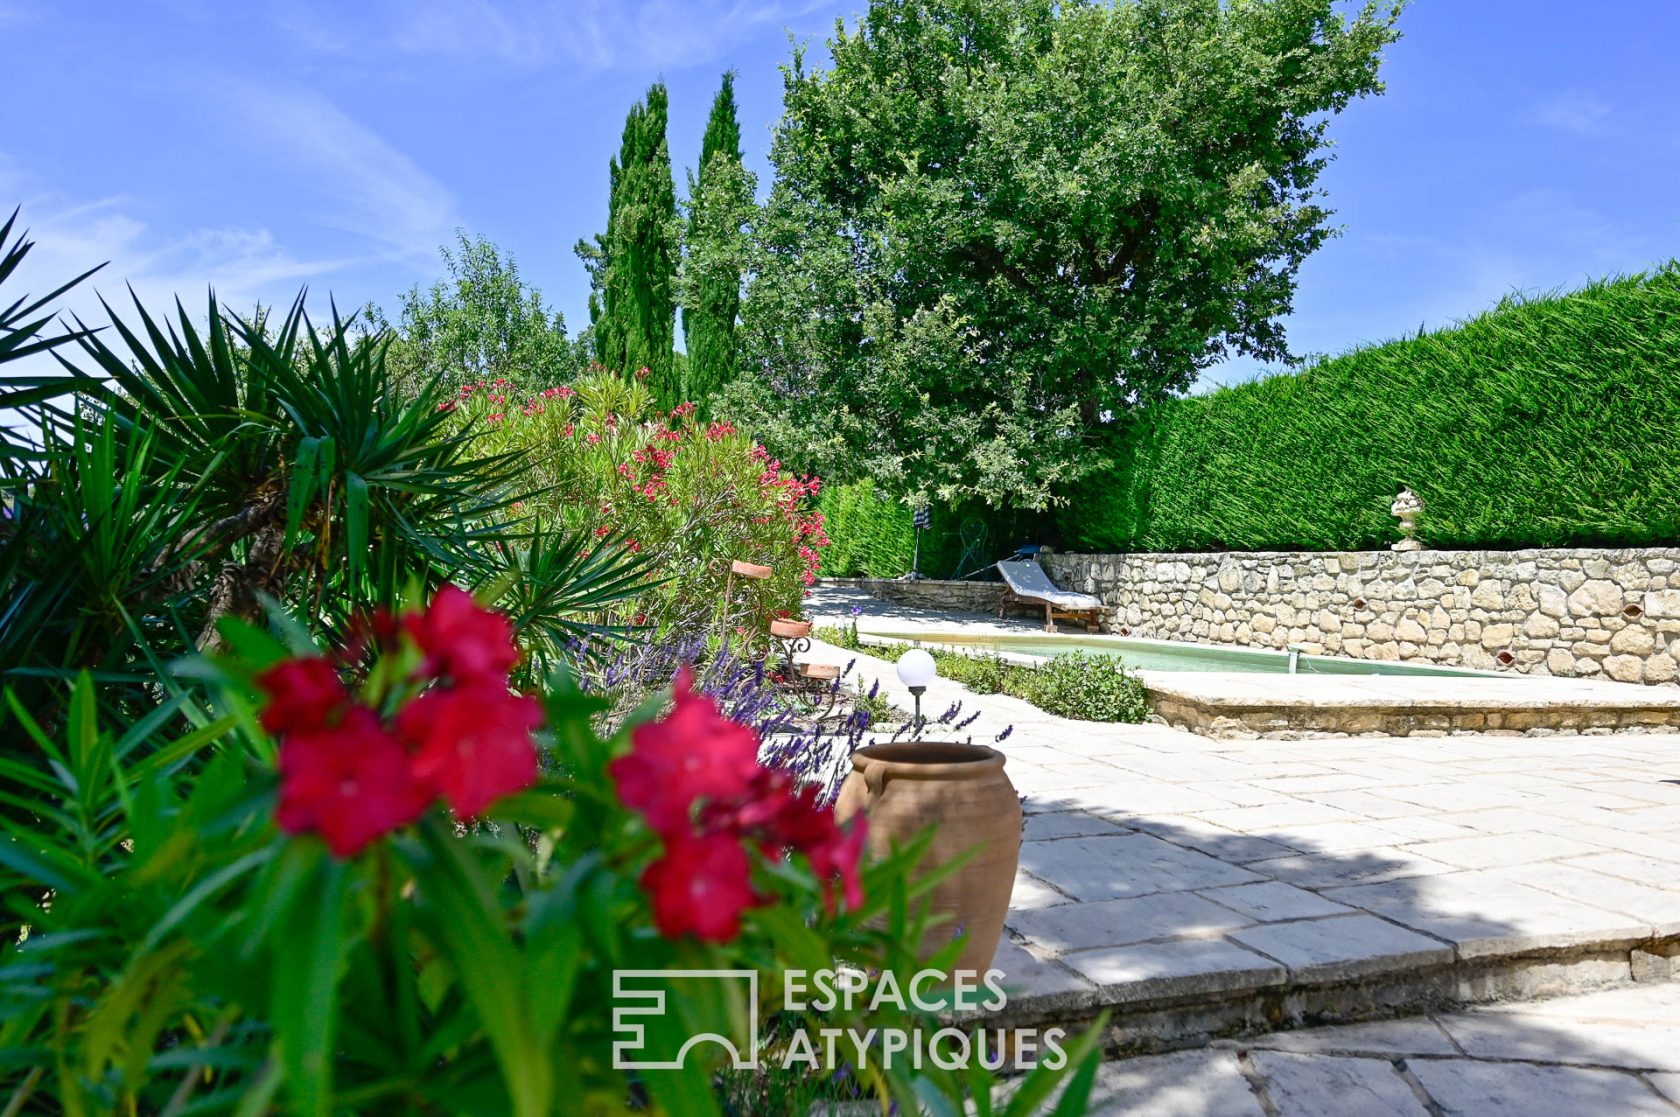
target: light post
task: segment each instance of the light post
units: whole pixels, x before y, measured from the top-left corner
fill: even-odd
[[[922,649],[916,648],[905,653],[897,662],[897,672],[899,679],[911,692],[914,702],[914,713],[912,736],[919,735],[923,722],[921,707],[921,699],[928,686],[938,675],[937,666],[931,654]]]

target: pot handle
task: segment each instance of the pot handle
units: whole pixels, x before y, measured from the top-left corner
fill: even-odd
[[[863,771],[864,782],[872,800],[879,799],[883,793],[889,778],[888,764],[869,764]]]

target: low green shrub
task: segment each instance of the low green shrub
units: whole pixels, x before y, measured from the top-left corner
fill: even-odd
[[[1055,656],[1038,669],[1027,672],[1021,696],[1047,712],[1063,717],[1079,720],[1142,723],[1150,712],[1146,691],[1140,680],[1128,673],[1111,657],[1080,652]]]
[[[1419,538],[1443,548],[1665,544],[1680,540],[1680,459],[1671,446],[1680,422],[1680,264],[1672,263],[1651,274],[1600,282],[1568,295],[1506,300],[1493,310],[1454,328],[1347,353],[1306,370],[1151,407],[1116,432],[1110,464],[1069,493],[1060,523],[1069,549],[1100,551],[1363,549],[1385,546],[1399,537],[1388,506],[1403,484],[1422,497]]]
[[[1145,686],[1115,657],[1079,652],[1056,655],[1036,668],[1013,663],[994,653],[967,654],[927,646],[942,677],[961,684],[976,694],[1005,694],[1022,699],[1054,715],[1077,720],[1137,723],[1146,721],[1150,712]],[[895,663],[915,644],[863,645],[854,626],[838,627],[825,626],[814,629],[815,639]]]
[[[1028,669],[1012,664],[993,654],[966,655],[953,653],[938,653],[935,657],[942,674],[959,682],[973,692],[982,694],[1011,693],[1010,683],[1020,676],[1033,673]]]

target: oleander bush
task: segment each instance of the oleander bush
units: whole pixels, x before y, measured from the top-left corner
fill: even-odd
[[[1672,449],[1680,421],[1680,263],[1650,273],[1603,281],[1569,294],[1506,299],[1493,310],[1453,328],[1350,352],[1302,371],[1153,406],[1121,428],[1107,448],[1109,466],[1066,494],[1061,523],[1069,549],[1104,551],[1359,549],[1385,546],[1399,537],[1388,506],[1403,485],[1423,499],[1419,538],[1441,548],[1670,544],[1680,540],[1680,457]]]
[[[567,536],[582,533],[642,556],[647,572],[636,595],[615,605],[610,617],[618,622],[649,626],[662,633],[692,633],[724,619],[753,633],[762,633],[771,617],[795,614],[816,576],[821,551],[827,544],[823,515],[809,506],[822,487],[819,478],[795,475],[727,420],[702,421],[688,402],[667,414],[656,411],[644,382],[597,369],[571,385],[556,386],[533,397],[517,397],[506,382],[470,382],[444,405],[484,451],[522,463],[532,494],[519,509]],[[763,583],[733,579],[736,600],[724,614],[722,604],[733,559],[771,567],[774,575]]]

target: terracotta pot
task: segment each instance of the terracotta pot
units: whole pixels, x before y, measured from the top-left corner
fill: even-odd
[[[881,857],[933,825],[935,838],[922,864],[926,870],[976,850],[958,871],[937,885],[929,900],[931,914],[950,917],[929,930],[920,950],[925,957],[939,950],[961,930],[968,938],[955,968],[983,972],[990,966],[1002,933],[1016,874],[1023,825],[1019,796],[1004,771],[1005,755],[990,747],[946,742],[916,741],[866,746],[851,754],[853,769],[842,786],[836,809],[842,821],[862,809],[868,820],[869,856]]]
[[[770,622],[770,632],[772,636],[784,639],[799,639],[809,636],[812,630],[812,622],[787,619],[775,619]]]
[[[738,560],[734,560],[731,565],[731,570],[733,574],[751,579],[767,579],[773,576],[773,569],[768,566],[760,565]]]

